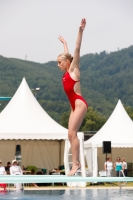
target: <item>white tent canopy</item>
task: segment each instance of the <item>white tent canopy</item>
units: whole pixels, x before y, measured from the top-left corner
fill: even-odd
[[[21,159],[21,164],[25,166],[34,165],[39,168],[46,168],[48,174],[50,169],[51,170],[60,166],[64,164],[63,160],[64,156],[67,157],[67,152],[64,152],[64,140],[68,139],[68,130],[59,124],[50,117],[40,105],[32,93],[24,77],[21,83],[15,94],[3,111],[1,112],[0,117],[0,159],[2,159],[4,165],[6,165],[7,161],[11,161],[15,157],[17,144],[18,146],[19,144],[21,151],[20,155]],[[82,142],[80,146],[83,150],[83,133],[78,132],[78,136]],[[83,158],[83,152],[82,155]]]
[[[66,139],[68,138],[67,134],[68,130],[60,125],[56,122],[45,112],[36,99],[32,93],[24,77],[18,89],[12,99],[1,113],[0,116],[0,139],[6,140],[8,139],[12,140],[15,139],[15,140],[19,139],[23,140],[24,139],[28,140],[28,139],[32,140],[37,139],[37,140],[42,139],[54,140],[56,139],[60,140],[61,139]]]
[[[50,117],[40,105],[32,93],[24,77],[21,83],[15,94],[0,115],[0,158],[5,166],[8,161],[14,160],[17,145],[20,145],[21,149],[21,156],[22,160],[21,164],[25,166],[34,165],[39,168],[46,168],[48,173],[50,169],[56,168],[60,165],[63,165],[64,149],[64,140],[68,138],[68,130],[59,124]]]
[[[112,148],[113,147],[133,147],[133,123],[131,119],[128,115],[123,106],[120,100],[119,100],[113,112],[107,121],[103,126],[93,137],[83,143],[85,148],[93,146],[102,147],[102,142],[105,141],[111,141]]]
[[[111,147],[116,148],[120,147],[123,148],[133,148],[133,123],[131,119],[128,115],[123,106],[120,100],[119,100],[113,112],[107,121],[103,126],[93,137],[88,140],[84,142],[84,148],[86,152],[86,155],[87,163],[90,168],[93,172],[93,176],[97,176],[98,167],[97,164],[97,158],[98,154],[97,149],[98,147],[102,147],[103,143],[103,141],[111,141]],[[104,162],[102,160],[102,167]]]

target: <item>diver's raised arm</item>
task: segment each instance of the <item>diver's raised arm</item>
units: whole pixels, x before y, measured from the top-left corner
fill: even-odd
[[[80,53],[81,44],[82,40],[83,32],[85,28],[86,24],[86,19],[83,18],[81,21],[81,23],[79,27],[78,36],[77,37],[76,44],[74,52],[73,60],[71,65],[71,69],[69,70],[74,70],[72,69],[77,68],[79,67]]]
[[[67,43],[63,37],[61,36],[58,37],[58,38],[63,44],[64,49],[64,53],[69,53]]]

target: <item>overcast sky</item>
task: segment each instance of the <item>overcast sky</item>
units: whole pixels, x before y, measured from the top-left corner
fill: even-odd
[[[98,53],[105,50],[109,52],[128,47],[133,44],[133,0],[0,0],[0,55],[7,57],[11,57],[30,60],[33,61],[43,63],[50,61],[55,60],[59,54],[63,52],[63,47],[58,39],[58,35],[62,35],[67,41],[70,53],[73,54],[79,25],[82,18],[86,18],[87,22],[83,38],[81,51],[81,55],[92,53]]]

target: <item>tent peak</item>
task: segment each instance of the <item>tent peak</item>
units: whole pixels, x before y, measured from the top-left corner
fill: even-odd
[[[126,111],[122,103],[119,99],[117,104],[112,113],[106,122],[98,132],[91,138],[84,142],[86,148],[89,145],[95,145],[100,146],[102,145],[102,141],[111,141],[113,145],[114,144],[121,144],[123,148],[124,145],[128,147],[128,144],[132,141],[133,135],[133,124],[132,120]]]
[[[0,139],[30,139],[28,138],[35,139],[42,139],[46,138],[53,139],[65,139],[67,138],[68,130],[59,124],[51,118],[41,106],[33,94],[25,78],[23,78],[16,92],[9,103],[8,104],[3,110],[0,115]]]
[[[22,82],[26,82],[26,78],[24,77],[23,76]]]

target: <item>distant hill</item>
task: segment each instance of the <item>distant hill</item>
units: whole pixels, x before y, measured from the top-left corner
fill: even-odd
[[[89,54],[82,56],[80,61],[81,77],[81,83],[82,93],[85,98],[89,103],[89,105],[93,107],[100,112],[106,117],[110,115],[116,104],[119,98],[125,106],[133,107],[133,46],[128,47],[130,48],[123,49],[116,52],[109,53],[109,54],[104,51],[99,54]],[[25,77],[31,89],[38,87],[42,88],[37,95],[38,100],[42,106],[56,121],[60,122],[60,117],[62,113],[69,110],[69,103],[65,94],[62,88],[61,80],[62,74],[58,68],[57,63],[53,61],[43,64],[12,58],[6,58],[0,55],[0,96],[13,96],[16,90],[21,82],[23,77]],[[2,102],[0,108],[2,110],[6,103]]]

